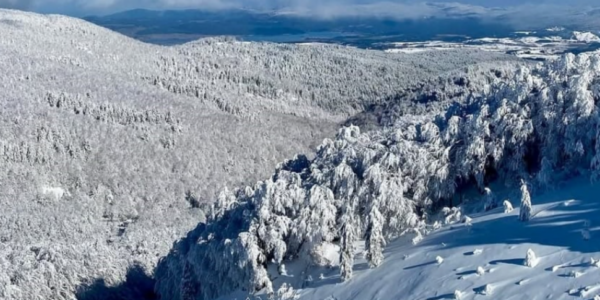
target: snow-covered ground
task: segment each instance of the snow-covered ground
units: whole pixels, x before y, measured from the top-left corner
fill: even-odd
[[[409,53],[464,48],[469,48],[487,51],[505,53],[515,55],[521,58],[545,60],[558,58],[561,55],[568,52],[581,52],[593,50],[600,48],[600,39],[596,34],[589,32],[581,32],[575,31],[571,33],[569,37],[565,37],[565,32],[554,30],[548,32],[556,33],[561,32],[562,36],[556,35],[544,35],[545,33],[528,32],[516,31],[514,37],[472,39],[458,42],[438,41],[408,42],[393,43],[385,52],[402,53]]]
[[[384,265],[370,270],[364,260],[356,260],[354,277],[346,283],[341,283],[336,267],[320,276],[315,274],[305,289],[295,291],[300,299],[319,299],[338,300],[363,299],[430,300],[455,299],[455,292],[460,293],[462,299],[591,299],[600,294],[600,264],[595,263],[600,259],[600,246],[595,235],[600,228],[600,203],[597,198],[600,193],[600,184],[591,184],[586,178],[566,183],[556,189],[532,196],[534,217],[528,222],[518,222],[519,207],[518,194],[503,195],[510,199],[515,209],[506,215],[502,207],[486,213],[469,215],[472,220],[470,225],[461,222],[446,225],[429,235],[415,245],[403,239],[391,243],[386,249]],[[531,248],[537,257],[537,265],[531,268],[524,265],[526,254]],[[440,257],[443,261],[438,263]]]

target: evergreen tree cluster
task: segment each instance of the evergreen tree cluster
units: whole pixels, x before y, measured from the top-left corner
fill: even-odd
[[[176,49],[179,55],[164,55],[155,60],[160,72],[153,76],[143,77],[147,82],[176,94],[181,94],[196,98],[225,112],[247,118],[256,118],[258,111],[272,111],[299,116],[348,117],[364,111],[373,105],[380,106],[395,101],[400,111],[396,113],[401,115],[412,102],[435,102],[457,97],[466,94],[467,89],[478,89],[485,86],[481,81],[491,81],[503,75],[497,75],[498,70],[514,68],[515,60],[507,56],[467,50],[444,53],[411,54],[407,61],[405,54],[386,54],[379,51],[361,50],[350,47],[320,44],[302,45],[240,42],[232,39],[211,38],[189,43]],[[247,96],[251,96],[252,101],[239,101]],[[492,60],[495,64],[486,64]]]

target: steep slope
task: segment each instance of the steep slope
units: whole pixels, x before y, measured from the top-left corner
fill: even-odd
[[[436,79],[470,75],[461,70],[466,66],[477,67],[479,63],[501,61],[509,70],[519,63],[511,58],[477,52],[451,53],[429,61],[425,56],[389,55],[379,52],[327,46],[285,46],[269,44],[252,44],[220,39],[205,40],[177,47],[162,47],[144,44],[82,21],[61,16],[46,16],[0,9],[0,91],[0,170],[0,208],[0,271],[0,299],[72,299],[75,289],[100,277],[108,286],[123,280],[128,267],[137,264],[149,271],[159,258],[169,252],[170,242],[181,237],[204,217],[200,206],[214,198],[215,192],[226,186],[236,186],[266,177],[278,161],[298,153],[309,153],[324,137],[332,135],[342,121],[376,103],[389,103],[403,113],[402,102],[418,99],[417,83],[422,78]],[[478,70],[495,79],[488,66]]]
[[[353,271],[366,266],[355,262],[356,242],[363,240],[366,263],[372,268],[385,267],[383,250],[388,242],[407,237],[417,244],[425,234],[438,227],[435,214],[440,207],[466,204],[465,197],[481,201],[480,206],[489,212],[500,205],[502,193],[494,194],[493,190],[504,184],[510,191],[520,185],[523,200],[529,198],[528,188],[548,188],[562,179],[580,177],[598,180],[600,172],[600,118],[596,100],[600,98],[600,52],[576,55],[568,54],[558,60],[530,67],[524,66],[515,71],[509,79],[495,84],[479,95],[473,94],[443,110],[424,115],[402,115],[396,119],[393,126],[362,132],[355,126],[340,129],[334,140],[325,140],[312,160],[299,156],[280,164],[271,177],[252,186],[222,192],[210,211],[207,224],[200,224],[183,239],[177,241],[168,256],[161,260],[156,270],[156,290],[161,297],[172,299],[217,299],[238,291],[274,296],[284,278],[290,278],[291,288],[304,288],[314,281],[313,273],[332,268],[340,275],[333,280],[352,280]],[[460,209],[444,208],[445,223],[462,220]],[[410,298],[415,291],[406,285],[407,290],[396,292]],[[394,299],[381,294],[380,299]],[[529,214],[520,217],[525,221]]]

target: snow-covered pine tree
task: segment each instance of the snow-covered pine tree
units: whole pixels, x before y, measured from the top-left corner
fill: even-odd
[[[290,230],[290,226],[292,222],[286,214],[286,208],[293,205],[286,201],[293,201],[293,197],[286,195],[286,191],[293,191],[293,175],[289,176],[281,176],[274,182],[271,180],[266,181],[263,186],[263,198],[258,207],[258,225],[257,234],[263,245],[263,249],[268,253],[273,253],[272,261],[277,264],[281,264],[287,251],[287,243],[285,242]],[[285,175],[291,175],[288,171]]]
[[[353,208],[348,208],[342,216],[340,221],[341,225],[340,232],[341,239],[340,242],[340,276],[343,281],[349,280],[352,276],[353,272],[354,258],[355,248],[354,244],[357,239],[357,231],[355,217]]]
[[[368,225],[365,238],[365,244],[366,258],[370,267],[375,268],[379,266],[383,261],[383,248],[386,244],[382,230],[384,219],[380,212],[379,207],[378,201],[373,201],[370,210],[368,220]]]
[[[531,198],[528,189],[527,185],[524,180],[521,180],[521,203],[519,215],[519,220],[522,221],[527,221],[531,218],[532,208]]]
[[[504,200],[503,205],[504,209],[504,213],[509,213],[513,211],[513,207],[511,202],[507,199],[508,200]]]
[[[494,194],[491,190],[490,188],[486,187],[484,190],[484,211],[488,211],[497,207],[498,206],[495,195]]]
[[[248,283],[248,288],[250,292],[259,291],[263,291],[268,295],[274,294],[272,283],[268,275],[268,273],[265,267],[266,263],[266,258],[265,254],[259,245],[259,239],[253,234],[256,230],[253,225],[250,231],[240,234],[239,242],[241,247],[240,252],[244,254],[243,256],[244,260],[241,261],[241,267],[246,267],[253,272],[250,273],[250,280]]]
[[[488,156],[486,152],[486,141],[489,140],[490,130],[489,113],[489,105],[483,103],[476,114],[467,116],[465,134],[465,146],[460,148],[461,149],[459,155],[460,159],[464,160],[458,167],[463,178],[468,178],[472,176],[474,178],[478,188],[484,188],[485,180],[485,169],[486,161]]]
[[[528,248],[524,262],[524,265],[531,268],[535,267],[537,264],[538,260],[533,250]]]
[[[233,193],[226,187],[219,193],[219,194],[215,203],[211,206],[208,216],[210,220],[214,220],[222,217],[226,210],[231,209],[235,203],[236,199]]]
[[[298,225],[302,226],[301,229],[305,238],[304,254],[311,256],[303,258],[308,262],[315,262],[319,264],[326,263],[325,255],[322,251],[322,244],[330,242],[336,237],[336,208],[334,205],[334,197],[333,193],[329,188],[317,185],[313,185],[307,197],[307,208],[302,212],[307,219],[302,218]]]

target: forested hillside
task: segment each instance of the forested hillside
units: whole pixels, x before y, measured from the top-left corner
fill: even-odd
[[[405,114],[396,118],[393,125],[366,132],[354,126],[342,128],[334,139],[327,139],[319,146],[314,160],[300,155],[279,165],[272,176],[253,185],[221,193],[209,212],[208,221],[199,225],[183,239],[175,243],[169,255],[160,262],[156,270],[156,290],[160,297],[168,299],[215,299],[236,292],[257,293],[282,299],[294,299],[294,288],[301,289],[312,283],[315,270],[336,268],[340,274],[332,282],[346,281],[352,279],[357,242],[364,241],[364,258],[371,269],[383,264],[385,244],[401,236],[409,236],[416,245],[428,232],[441,226],[433,217],[443,205],[444,223],[470,222],[470,218],[462,216],[460,208],[450,208],[460,203],[466,191],[479,191],[478,200],[485,211],[503,205],[490,188],[492,184],[522,191],[520,221],[528,221],[532,216],[530,189],[545,188],[562,180],[583,176],[597,182],[600,172],[600,121],[597,102],[600,97],[600,53],[576,55],[568,54],[558,60],[533,66],[522,66],[479,94],[473,93],[461,98],[445,109],[422,115]],[[590,233],[582,232],[584,239],[589,240]],[[442,257],[436,259],[438,265],[443,263]],[[289,272],[287,264],[294,266]],[[341,290],[340,294],[352,294]]]
[[[493,84],[507,79],[516,65],[525,64],[510,57],[471,51],[440,52],[434,55],[393,54],[327,45],[284,45],[245,43],[224,39],[208,39],[176,47],[162,47],[144,44],[80,20],[59,16],[46,16],[0,9],[0,91],[0,170],[0,283],[0,299],[72,299],[77,288],[101,278],[108,286],[123,281],[127,267],[138,265],[149,273],[159,258],[167,254],[172,244],[204,219],[203,204],[212,202],[223,188],[250,184],[268,176],[277,163],[302,152],[310,159],[323,138],[333,136],[340,125],[350,121],[372,130],[389,124],[407,112],[421,112],[450,105],[453,99],[461,99],[472,93],[481,95]]]

